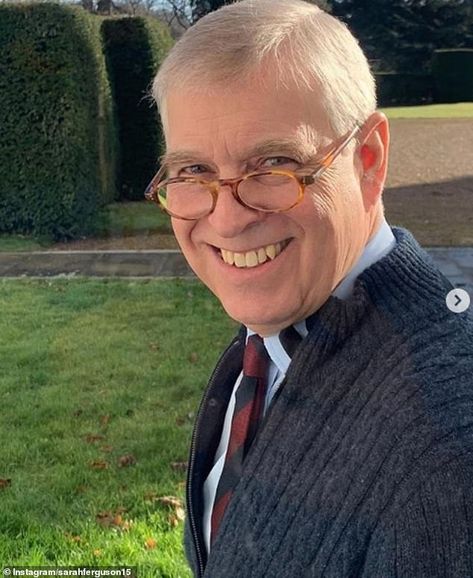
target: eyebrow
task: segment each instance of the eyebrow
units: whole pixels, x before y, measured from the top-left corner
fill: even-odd
[[[317,151],[315,146],[299,135],[292,137],[272,139],[257,144],[248,149],[243,155],[242,161],[258,156],[265,156],[273,154],[286,155],[290,156],[301,163],[305,163],[314,157]],[[186,150],[166,152],[160,159],[161,165],[168,166],[199,161],[214,165],[212,161],[196,151]]]

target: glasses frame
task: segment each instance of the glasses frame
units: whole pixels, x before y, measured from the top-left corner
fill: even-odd
[[[306,187],[315,183],[333,163],[359,131],[362,126],[358,125],[337,145],[336,141],[318,164],[315,170],[306,175],[301,175],[293,171],[280,170],[254,171],[243,176],[230,179],[217,179],[210,181],[193,177],[177,177],[161,180],[166,166],[161,167],[149,184],[144,193],[146,200],[154,202],[165,212],[173,218],[188,221],[195,221],[212,213],[215,209],[221,187],[228,185],[236,201],[243,206],[255,210],[268,213],[276,213],[287,212],[301,203],[304,197]],[[297,181],[299,188],[298,196],[295,202],[287,208],[281,209],[264,209],[253,207],[241,199],[238,192],[238,186],[245,180],[258,176],[267,176],[271,174],[290,177]],[[176,182],[183,182],[200,184],[206,186],[212,197],[212,205],[210,210],[197,217],[182,217],[174,214],[163,205],[158,196],[158,190],[163,187]]]

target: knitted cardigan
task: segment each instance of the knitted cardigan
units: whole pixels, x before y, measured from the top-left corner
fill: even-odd
[[[243,474],[235,490],[208,558],[202,538],[202,485],[211,468],[230,394],[241,366],[245,332],[241,331],[220,359],[201,404],[192,440],[187,489],[186,552],[195,576],[210,578],[473,578],[473,324],[468,314],[454,314],[446,307],[445,296],[452,287],[407,230],[393,229],[397,242],[393,251],[359,275],[350,299],[343,301],[331,296],[311,319],[311,330],[296,350],[284,381],[245,460]]]

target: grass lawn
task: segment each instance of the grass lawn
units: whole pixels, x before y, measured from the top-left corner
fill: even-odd
[[[124,203],[115,203],[108,206],[104,212],[103,223],[99,229],[98,236],[104,237],[117,236],[128,236],[136,234],[146,234],[151,233],[168,234],[172,234],[169,217],[153,203],[149,202],[128,202]]]
[[[152,203],[148,202],[127,202],[125,203],[114,203],[106,207],[101,216],[97,233],[97,237],[102,239],[121,238],[135,236],[159,235],[164,236],[173,234],[168,216]],[[37,238],[21,235],[0,235],[0,251],[26,251],[49,250],[54,243],[48,238]]]
[[[473,102],[463,102],[465,103],[443,104],[439,104],[403,107],[392,107],[380,109],[386,114],[389,119],[406,118],[414,119],[425,118],[445,119],[456,118],[473,118]]]
[[[0,280],[2,371],[0,375],[0,439],[0,562],[6,565],[137,565],[140,577],[185,578],[189,576],[182,551],[182,502],[189,440],[197,406],[211,367],[235,329],[216,301],[197,281],[107,281],[62,279],[58,280]]]

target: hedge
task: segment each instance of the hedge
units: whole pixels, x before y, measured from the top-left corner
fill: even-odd
[[[106,19],[103,23],[102,29],[108,66],[117,113],[121,156],[120,161],[119,186],[121,198],[130,200],[143,199],[143,191],[157,169],[157,161],[161,151],[162,139],[157,111],[148,96],[151,83],[159,65],[171,46],[173,41],[168,28],[156,19],[140,17]]]
[[[453,102],[466,102],[473,101],[473,49],[441,49],[435,51],[432,64],[432,68],[435,84],[435,89],[436,101],[448,103]]]
[[[0,231],[46,235],[59,239],[78,237],[93,231],[99,207],[115,197],[115,142],[111,93],[106,74],[105,59],[102,51],[100,31],[101,20],[88,14],[80,8],[55,4],[12,5],[2,4],[0,8],[0,160]]]
[[[433,80],[431,76],[426,74],[387,72],[380,72],[375,74],[377,89],[378,106],[396,106],[426,104],[432,102],[433,96]]]

